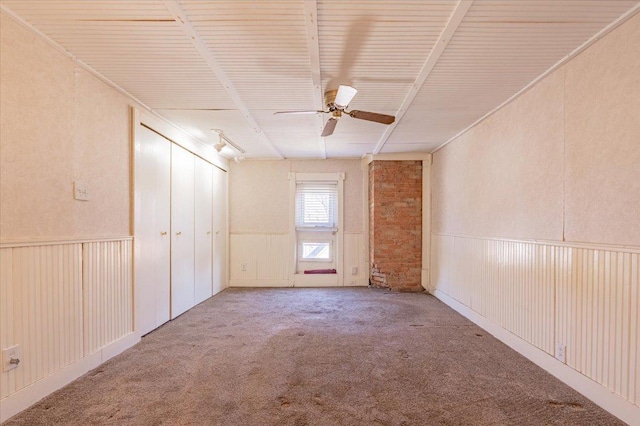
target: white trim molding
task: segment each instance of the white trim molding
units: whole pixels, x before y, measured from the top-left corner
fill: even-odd
[[[377,154],[367,154],[362,157],[363,164],[367,165],[373,161],[427,161],[430,165],[432,160],[432,156],[430,153],[422,152],[409,152],[405,153],[399,153]]]
[[[138,140],[137,133],[140,131],[138,126],[143,126],[159,134],[173,143],[178,145],[204,160],[225,171],[229,170],[229,160],[216,152],[212,145],[206,143],[192,136],[174,124],[153,114],[133,107],[133,122],[132,129],[133,133],[132,138],[134,147]]]
[[[337,280],[335,285],[340,286],[344,286],[344,180],[346,176],[345,172],[331,173],[301,173],[289,172],[288,177],[290,183],[289,206],[290,216],[289,231],[289,256],[290,261],[289,272],[289,286],[300,286],[309,281],[315,282],[316,278],[298,277],[304,274],[296,274],[297,262],[297,238],[295,210],[296,182],[322,181],[325,182],[333,181],[337,182],[338,196],[338,229],[336,235],[336,245],[334,255],[336,264]],[[326,280],[333,283],[333,278]]]
[[[16,240],[8,240],[0,243],[0,248],[7,248],[30,247],[40,246],[59,245],[77,244],[97,242],[129,241],[133,241],[133,236],[107,236],[105,237],[67,237],[53,238],[49,237],[45,238],[28,238]]]

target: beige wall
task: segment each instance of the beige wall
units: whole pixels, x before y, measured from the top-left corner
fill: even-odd
[[[440,234],[551,240],[640,246],[640,118],[640,15],[635,17],[546,78],[522,96],[436,153],[433,162],[433,233]]]
[[[130,234],[130,107],[126,98],[72,62],[68,57],[54,49],[39,37],[3,14],[1,18],[0,75],[0,222],[0,240],[45,239],[97,236],[121,236]],[[76,201],[73,197],[73,181],[87,184],[91,197],[91,201]]]
[[[597,242],[640,246],[640,14],[567,64],[565,90],[565,215],[565,236],[568,241]]]
[[[550,77],[510,105],[435,154],[432,169],[433,213],[433,232],[463,235],[521,238],[562,239],[562,119],[563,75],[559,73]]]
[[[635,424],[640,417],[640,371],[632,361],[640,359],[640,341],[638,333],[640,230],[640,15],[636,15],[534,86],[529,91],[434,154],[432,170],[432,218],[430,291],[449,305],[628,423]]]
[[[284,234],[289,233],[289,219],[291,213],[289,207],[289,172],[309,173],[324,172],[328,173],[345,172],[344,191],[344,232],[360,232],[364,231],[363,216],[363,177],[360,160],[353,160],[286,160],[264,161],[245,161],[238,163],[231,163],[229,177],[230,233],[261,233]]]

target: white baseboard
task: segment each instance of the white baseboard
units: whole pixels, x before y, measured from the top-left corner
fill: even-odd
[[[444,303],[491,334],[499,340],[554,376],[623,421],[631,425],[640,426],[640,407],[635,405],[612,392],[603,386],[551,356],[545,352],[522,339],[444,293],[436,290],[431,293]]]
[[[306,274],[301,273],[297,274],[294,274],[294,287],[353,287],[360,286],[364,287],[369,285],[368,277],[362,278],[358,278],[354,276],[345,276],[343,284],[339,284],[339,282],[337,274]]]
[[[317,276],[322,276],[322,274],[306,274],[305,278],[295,278],[295,285],[291,285],[288,281],[278,280],[247,280],[239,279],[230,281],[229,287],[246,287],[257,288],[286,287],[336,287],[337,283],[333,280],[328,281],[321,278],[317,278]],[[369,285],[369,281],[367,277],[363,278],[345,279],[344,286],[347,287],[366,287]],[[311,276],[314,278],[306,278]]]
[[[284,287],[293,287],[287,280],[263,280],[241,279],[232,279],[229,283],[229,287]]]
[[[338,287],[338,278],[337,274],[308,274],[298,273],[294,275],[294,287]]]
[[[0,400],[0,423],[19,413],[53,392],[63,387],[79,377],[103,363],[114,356],[126,350],[141,340],[132,333],[128,334],[95,352],[84,357],[76,362],[65,367]]]
[[[369,285],[369,279],[368,277],[362,278],[357,278],[353,279],[345,277],[344,284],[345,287],[368,287]]]
[[[428,269],[422,269],[421,272],[421,284],[424,289],[429,293],[433,293],[429,283],[430,283],[430,270]]]

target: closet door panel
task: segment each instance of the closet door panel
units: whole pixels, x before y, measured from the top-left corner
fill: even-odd
[[[166,322],[170,319],[170,206],[171,170],[171,145],[170,141],[145,127],[140,127],[135,146],[135,236],[134,244],[135,274],[135,331],[141,335],[146,334]]]
[[[212,213],[213,191],[212,170],[213,166],[209,163],[197,157],[195,159],[195,304],[199,303],[211,297],[212,295],[212,267],[213,257],[212,253],[213,233]]]
[[[226,288],[227,284],[227,206],[228,199],[227,194],[227,173],[217,167],[213,167],[213,228],[214,232],[213,259],[213,295]]]
[[[194,243],[195,232],[194,221],[194,165],[195,159],[194,155],[173,143],[172,148],[171,186],[171,315],[172,319],[194,306],[195,302],[194,293],[194,266],[195,262]]]

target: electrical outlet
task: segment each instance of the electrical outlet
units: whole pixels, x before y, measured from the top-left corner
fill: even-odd
[[[82,183],[76,182],[74,182],[74,199],[82,201],[88,201],[90,200],[90,196],[89,191],[87,185]]]
[[[13,346],[9,347],[2,350],[2,370],[6,372],[18,367],[20,362],[20,348],[18,344]]]
[[[351,271],[351,275],[357,275],[358,273],[358,267],[356,266],[352,266]]]
[[[247,263],[242,263],[241,266],[241,271],[246,272],[247,270]]]
[[[560,343],[556,343],[555,356],[555,358],[564,363],[566,363],[566,347],[564,344]]]

